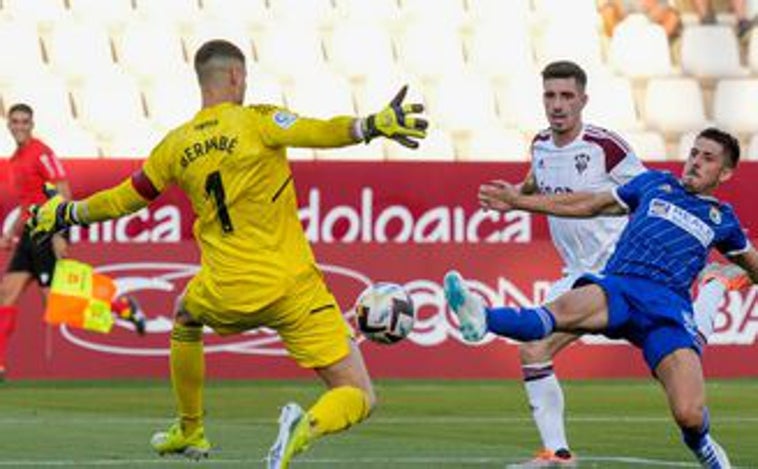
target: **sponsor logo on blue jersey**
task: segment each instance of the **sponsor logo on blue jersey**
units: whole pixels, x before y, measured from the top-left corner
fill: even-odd
[[[685,231],[694,237],[705,247],[709,247],[715,235],[714,230],[696,216],[685,210],[665,200],[653,198],[649,206],[648,215],[652,217],[656,217],[664,219],[672,223]]]

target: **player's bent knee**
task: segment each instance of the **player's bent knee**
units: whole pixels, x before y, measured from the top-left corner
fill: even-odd
[[[699,429],[703,425],[704,411],[704,406],[698,403],[690,402],[677,405],[673,408],[673,415],[679,427],[687,429]]]

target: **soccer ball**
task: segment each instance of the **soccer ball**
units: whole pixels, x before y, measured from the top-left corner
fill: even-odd
[[[380,282],[372,285],[362,292],[358,298],[356,304],[357,323],[364,336],[375,342],[385,344],[393,344],[403,339],[412,331],[415,317],[413,302],[405,290],[400,285],[386,282]]]

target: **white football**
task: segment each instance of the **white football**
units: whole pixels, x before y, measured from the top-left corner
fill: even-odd
[[[375,342],[385,344],[394,344],[409,335],[413,328],[415,317],[415,312],[412,300],[403,287],[395,283],[379,282],[370,286],[359,295],[355,306],[358,326],[363,335]]]

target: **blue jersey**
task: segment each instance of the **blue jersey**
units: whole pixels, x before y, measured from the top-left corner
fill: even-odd
[[[670,172],[650,170],[634,178],[626,184],[615,189],[614,194],[619,203],[628,208],[630,219],[617,244],[615,251],[603,273],[643,278],[662,284],[685,298],[689,298],[689,290],[696,277],[705,265],[709,251],[713,246],[726,256],[743,253],[749,249],[749,243],[737,218],[730,205],[721,203],[713,197],[691,194]]]

